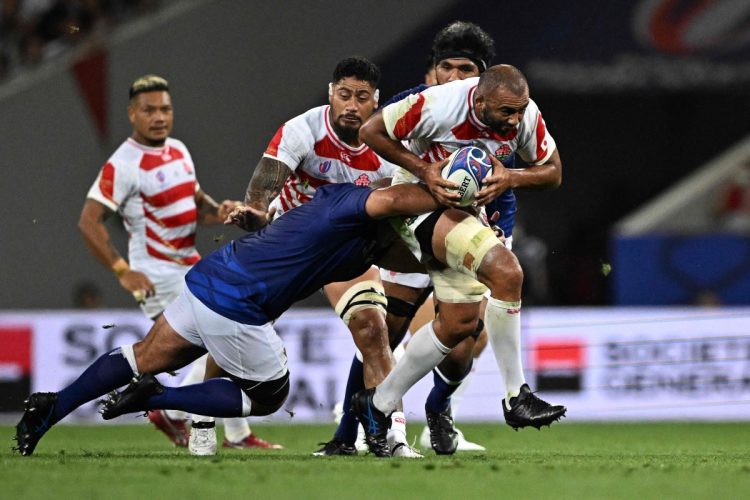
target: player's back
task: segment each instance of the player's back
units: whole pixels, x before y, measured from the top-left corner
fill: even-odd
[[[367,215],[365,205],[371,189],[344,183],[321,187],[311,201],[290,211],[268,226],[253,234],[247,235],[226,245],[200,261],[186,277],[189,288],[208,307],[224,316],[246,324],[263,324],[278,317],[295,302],[304,298],[328,283],[349,280],[363,273],[386,248],[388,242],[379,238],[378,229],[381,224]]]

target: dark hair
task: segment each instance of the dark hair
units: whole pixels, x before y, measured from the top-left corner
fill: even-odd
[[[357,56],[353,56],[342,60],[338,63],[333,73],[333,82],[335,83],[346,77],[353,77],[359,80],[365,81],[371,84],[373,88],[377,88],[381,75],[380,69],[374,63],[363,57]]]
[[[474,23],[463,21],[455,21],[439,31],[433,42],[432,50],[435,64],[445,59],[454,58],[467,58],[477,64],[481,73],[487,69],[495,55],[494,41],[491,36]]]
[[[144,92],[159,91],[169,91],[169,85],[167,80],[157,75],[149,74],[151,75],[146,75],[139,78],[133,82],[129,89],[129,98],[131,99],[137,95]]]

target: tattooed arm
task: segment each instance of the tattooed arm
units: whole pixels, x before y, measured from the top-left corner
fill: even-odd
[[[269,157],[263,156],[254,170],[253,175],[248,185],[245,196],[245,204],[260,210],[267,211],[270,202],[280,191],[285,181],[291,173],[291,169],[279,160]]]
[[[230,216],[226,223],[234,224],[248,231],[254,231],[266,225],[268,221],[267,213],[270,202],[280,191],[285,181],[291,173],[291,169],[284,163],[274,158],[263,156],[257,165],[247,188],[244,202],[246,207],[250,207],[254,210],[242,209],[237,209]]]

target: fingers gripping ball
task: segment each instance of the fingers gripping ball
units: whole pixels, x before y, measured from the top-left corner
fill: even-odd
[[[487,152],[480,148],[473,146],[466,146],[455,151],[449,158],[448,162],[442,171],[442,177],[445,179],[455,183],[459,186],[456,190],[461,196],[459,206],[467,206],[472,204],[475,199],[475,194],[482,186],[482,182],[492,169],[492,165]]]

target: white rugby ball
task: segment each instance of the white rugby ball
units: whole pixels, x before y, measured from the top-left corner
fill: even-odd
[[[475,200],[475,193],[481,189],[483,180],[493,168],[487,152],[480,148],[473,146],[466,146],[455,151],[449,158],[448,162],[442,171],[442,177],[458,185],[458,188],[448,191],[457,191],[461,196],[458,206],[470,206]]]

